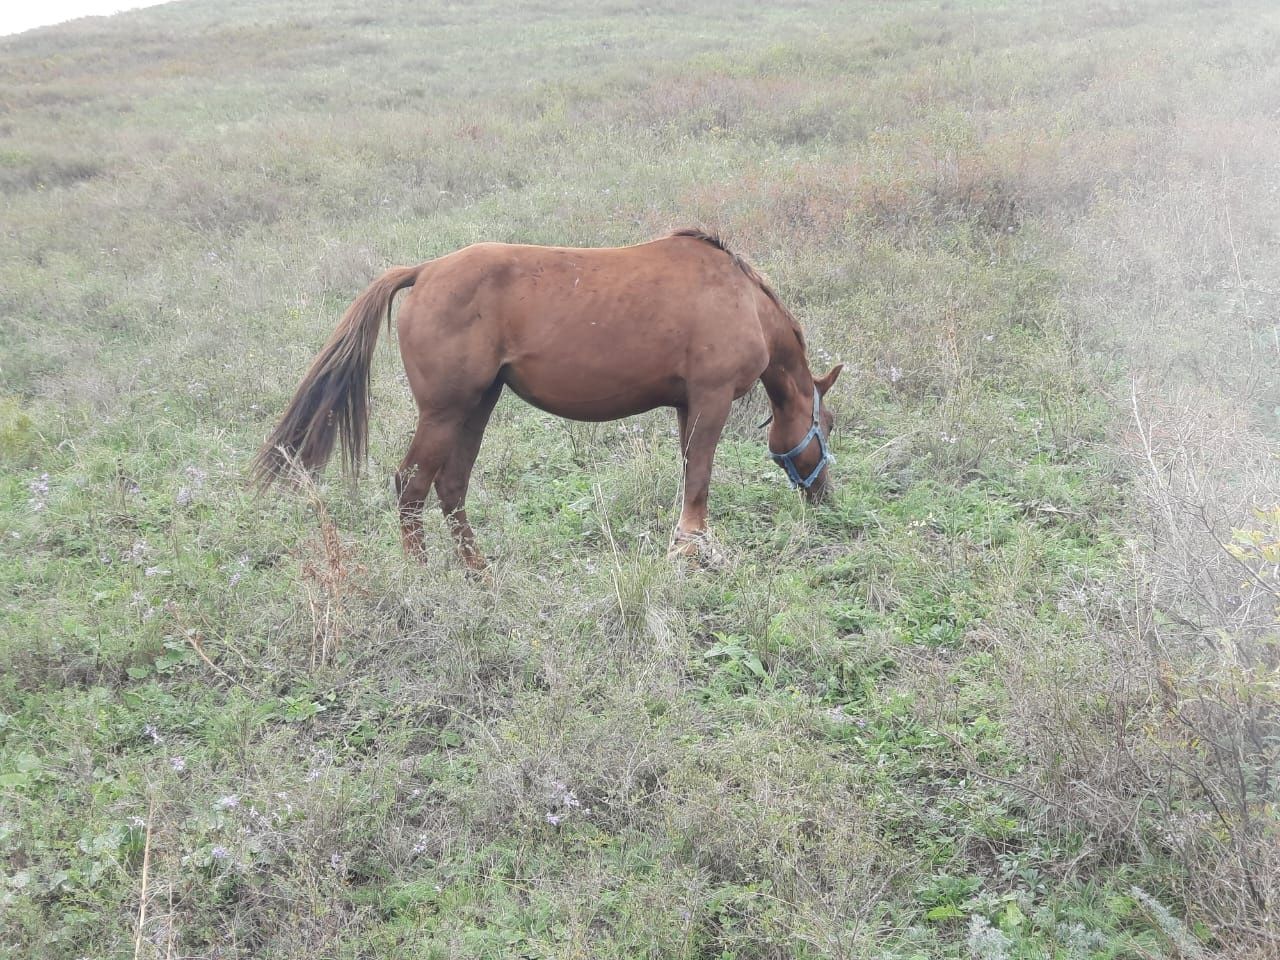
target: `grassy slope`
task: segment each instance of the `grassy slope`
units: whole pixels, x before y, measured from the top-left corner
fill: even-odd
[[[1088,323],[1111,250],[1124,250],[1126,301],[1159,300],[1169,272],[1123,248],[1126,217],[1162,176],[1215,190],[1220,150],[1249,171],[1267,162],[1243,144],[1266,118],[1275,14],[1161,4],[1054,11],[987,3],[931,8],[813,4],[768,12],[743,5],[403,5],[369,17],[360,4],[215,3],[170,6],[2,41],[0,513],[0,785],[0,948],[21,957],[131,954],[145,845],[151,839],[143,955],[296,956],[940,956],[1177,956],[1250,938],[1222,925],[1149,808],[1115,831],[1068,807],[1054,777],[1074,759],[1035,723],[1110,727],[1102,693],[1060,705],[1099,668],[1098,608],[1125,594],[1129,555],[1120,521],[1132,499],[1102,345],[1145,335]],[[740,404],[718,458],[711,516],[730,559],[720,572],[682,572],[663,560],[678,484],[669,413],[601,426],[564,424],[508,399],[498,409],[473,484],[473,520],[496,565],[492,590],[466,583],[451,561],[442,525],[428,524],[438,555],[423,570],[403,562],[385,486],[412,419],[393,349],[379,355],[372,468],[358,487],[334,480],[309,498],[250,498],[243,465],[346,303],[386,263],[422,260],[480,238],[591,245],[633,242],[692,221],[720,229],[770,275],[809,331],[816,366],[835,356],[851,364],[837,391],[841,492],[831,507],[806,512],[762,454],[758,395]],[[1209,266],[1199,310],[1146,369],[1160,377],[1213,349],[1225,382],[1251,352],[1217,342],[1214,272],[1230,273],[1219,233],[1185,267]],[[1256,253],[1273,241],[1245,178],[1231,244]]]

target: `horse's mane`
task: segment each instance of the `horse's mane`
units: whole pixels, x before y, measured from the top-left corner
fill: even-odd
[[[780,299],[775,291],[745,258],[730,249],[720,236],[695,227],[673,230],[668,236],[672,238],[689,238],[704,242],[724,252],[743,273],[750,280],[769,298],[791,324],[803,350],[807,349],[803,333],[797,321]]]

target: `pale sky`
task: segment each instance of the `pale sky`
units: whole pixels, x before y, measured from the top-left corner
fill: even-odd
[[[49,25],[80,17],[107,15],[124,10],[154,5],[165,0],[20,0],[16,3],[9,0],[0,0],[0,35],[14,34],[39,26]]]

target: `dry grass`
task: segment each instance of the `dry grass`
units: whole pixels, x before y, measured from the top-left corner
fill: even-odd
[[[1280,25],[1269,6],[1156,3],[912,7],[397,4],[372,13],[351,3],[173,5],[0,41],[0,465],[0,912],[0,950],[24,956],[555,956],[559,957],[1268,956],[1277,950],[1277,586],[1272,544],[1280,399],[1273,52]],[[471,513],[495,567],[492,589],[468,583],[452,561],[443,524],[429,524],[426,566],[405,563],[384,485],[414,418],[392,350],[376,358],[369,479],[259,500],[244,487],[244,466],[342,310],[379,270],[481,240],[630,244],[694,221],[719,230],[767,274],[807,327],[815,367],[848,362],[836,392],[841,492],[820,511],[790,498],[761,450],[759,395],[737,407],[718,456],[712,514],[726,562],[713,572],[678,571],[663,559],[678,482],[672,417],[661,411],[621,425],[567,425],[510,401],[499,406],[477,469]]]

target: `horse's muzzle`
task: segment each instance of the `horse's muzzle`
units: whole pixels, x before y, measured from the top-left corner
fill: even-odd
[[[829,465],[810,486],[801,489],[807,501],[815,506],[829,501],[835,492],[835,485],[830,476],[830,469]]]

